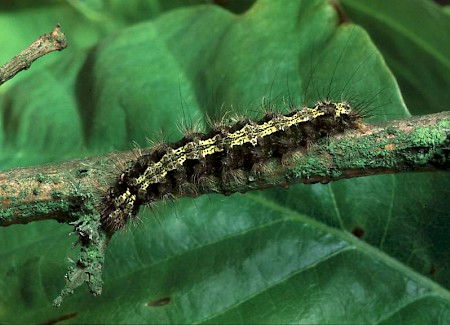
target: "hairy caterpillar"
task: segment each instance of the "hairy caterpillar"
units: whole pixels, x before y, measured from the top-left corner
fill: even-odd
[[[228,195],[226,183],[232,181],[245,182],[242,171],[257,173],[258,169],[269,159],[275,158],[282,160],[295,150],[306,148],[310,144],[334,134],[361,127],[361,118],[365,117],[371,103],[356,101],[354,96],[347,95],[362,92],[359,88],[368,82],[349,83],[353,79],[362,79],[366,77],[365,73],[358,73],[363,64],[350,65],[356,52],[358,59],[364,58],[363,63],[375,59],[370,48],[364,48],[363,55],[358,51],[348,51],[347,47],[362,38],[355,35],[352,28],[347,34],[339,34],[336,40],[342,47],[336,46],[335,52],[325,51],[326,57],[319,56],[305,65],[310,73],[307,84],[302,85],[304,96],[303,102],[312,108],[290,105],[291,111],[285,114],[269,112],[260,121],[244,118],[233,124],[218,123],[212,126],[208,133],[190,132],[179,141],[160,144],[147,154],[138,157],[120,172],[102,200],[102,226],[109,232],[113,232],[124,227],[138,212],[141,205],[150,204],[162,200],[184,196],[196,196],[196,191],[206,185],[213,183],[218,185],[214,191]],[[227,94],[232,102],[237,89],[245,94],[241,85],[231,76],[226,83],[233,85],[233,91]],[[326,99],[311,105],[311,97]],[[340,65],[353,67],[350,71],[341,71]],[[372,102],[380,93],[370,93]],[[321,70],[327,72],[332,71],[332,76],[326,73],[322,75]],[[318,88],[318,95],[313,91]],[[326,60],[331,56],[334,60]],[[352,103],[351,107],[346,100]]]
[[[213,179],[223,183],[233,175],[238,175],[241,170],[253,170],[254,167],[270,158],[281,158],[291,150],[307,146],[324,137],[360,127],[362,114],[345,102],[335,103],[328,101],[320,101],[312,108],[295,109],[285,115],[278,113],[268,113],[259,121],[244,119],[232,125],[217,125],[208,133],[191,133],[177,142],[164,144],[156,147],[151,152],[140,157],[119,176],[104,198],[104,210],[102,216],[102,227],[109,232],[113,232],[124,227],[130,219],[137,214],[141,205],[148,204],[169,197],[176,197],[192,191]],[[219,187],[216,192],[224,192]]]

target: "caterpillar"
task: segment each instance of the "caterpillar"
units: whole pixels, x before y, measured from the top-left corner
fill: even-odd
[[[354,109],[346,102],[319,101],[313,108],[292,109],[288,114],[268,112],[261,120],[242,119],[231,125],[217,124],[207,133],[190,133],[177,142],[161,144],[146,154],[141,155],[119,175],[103,199],[102,226],[107,232],[112,233],[122,228],[136,215],[142,205],[149,204],[171,197],[182,196],[213,180],[220,184],[225,184],[230,177],[238,177],[240,171],[252,171],[254,167],[272,158],[281,158],[294,149],[305,148],[322,138],[349,130],[361,128],[363,113]],[[216,192],[225,192],[224,188],[217,188]]]

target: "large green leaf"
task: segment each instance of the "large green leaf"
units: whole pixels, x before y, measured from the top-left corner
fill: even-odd
[[[1,269],[0,321],[5,322],[46,322],[66,319],[66,323],[236,323],[424,323],[449,323],[448,260],[448,175],[423,174],[419,175],[387,175],[313,186],[302,185],[226,197],[218,195],[170,202],[151,211],[142,210],[136,223],[114,237],[107,251],[102,297],[92,297],[84,287],[65,300],[60,310],[50,306],[64,284],[65,255],[76,259],[76,252],[70,246],[70,227],[44,222],[1,229]],[[76,50],[44,70],[37,68],[2,97],[2,161],[5,166],[23,165],[128,148],[133,140],[145,146],[147,136],[156,136],[161,129],[169,141],[181,137],[176,123],[218,115],[221,105],[234,112],[261,115],[259,107],[263,95],[282,107],[283,97],[291,96],[296,103],[308,102],[328,96],[335,100],[351,99],[355,105],[371,104],[378,120],[408,115],[391,73],[363,30],[352,25],[338,25],[337,13],[325,0],[281,1],[261,0],[240,16],[214,6],[196,6],[174,10],[114,33],[89,50]]]
[[[385,1],[369,0],[365,1],[353,0],[341,0],[344,7],[352,19],[366,28],[383,54],[388,64],[396,76],[409,109],[415,114],[423,114],[442,111],[449,109],[447,104],[450,100],[450,93],[447,88],[450,83],[450,44],[447,39],[450,33],[450,19],[443,9],[433,1],[414,0],[406,1]]]

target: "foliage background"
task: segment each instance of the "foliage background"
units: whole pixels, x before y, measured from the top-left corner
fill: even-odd
[[[450,46],[447,41],[450,30],[448,11],[428,1],[341,1],[345,14],[366,29],[382,54],[377,51],[364,30],[349,23],[340,24],[336,8],[326,1],[222,1],[223,7],[206,1],[68,1],[3,1],[0,5],[1,45],[0,61],[5,62],[39,35],[47,32],[59,21],[71,44],[66,51],[46,57],[0,89],[0,168],[5,169],[129,149],[133,140],[144,146],[148,136],[156,137],[161,129],[169,142],[181,136],[176,124],[183,120],[189,122],[221,111],[221,106],[256,116],[263,95],[282,107],[283,97],[290,96],[298,103],[307,103],[327,95],[336,100],[353,99],[355,103],[370,103],[377,113],[376,120],[442,111],[449,98]],[[216,195],[162,205],[156,212],[142,211],[140,222],[114,237],[106,255],[104,293],[93,298],[83,286],[58,309],[50,305],[63,286],[67,257],[77,258],[70,227],[49,221],[0,229],[0,322],[5,323],[44,323],[58,320],[65,323],[262,323],[449,323],[449,178],[447,174],[386,175],[310,186],[301,185],[225,197]],[[408,110],[396,85],[398,79]]]

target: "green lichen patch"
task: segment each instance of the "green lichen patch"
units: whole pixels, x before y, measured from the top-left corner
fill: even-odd
[[[446,140],[447,136],[446,132],[442,128],[430,127],[417,127],[411,135],[411,139],[415,146],[420,146],[424,147],[433,148],[439,146]]]

